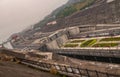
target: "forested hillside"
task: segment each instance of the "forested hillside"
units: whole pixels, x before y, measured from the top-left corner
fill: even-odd
[[[89,6],[95,2],[97,0],[69,0],[66,4],[60,7],[53,11],[50,15],[46,16],[43,20],[34,25],[34,29],[35,28],[41,27],[46,25],[46,23],[47,23],[54,20],[61,18],[63,18],[72,14],[75,12],[76,12],[85,8]]]
[[[70,5],[71,6],[68,6],[61,10],[56,16],[57,18],[61,17],[65,17],[70,15],[77,11],[84,9],[89,6],[95,2],[95,0],[82,0],[78,2]]]

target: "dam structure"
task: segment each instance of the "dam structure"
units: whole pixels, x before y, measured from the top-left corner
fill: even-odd
[[[42,49],[46,51],[49,51],[55,53],[78,58],[85,60],[89,60],[100,61],[114,63],[120,63],[120,51],[119,53],[120,48],[119,46],[113,47],[62,47],[66,44],[64,43],[68,43],[70,40],[75,39],[91,39],[107,37],[114,37],[119,36],[120,32],[119,27],[120,29],[120,24],[115,24],[117,25],[111,24],[100,24],[96,25],[83,25],[83,27],[81,26],[72,27],[60,30],[55,32],[49,36],[48,37],[46,40],[46,44],[42,46],[44,47],[39,49]],[[101,29],[102,28],[104,29]]]
[[[10,49],[15,52],[11,53],[12,56],[13,55],[17,57],[23,64],[28,65],[45,70],[50,71],[51,67],[54,66],[58,71],[60,73],[70,76],[71,73],[73,77],[76,73],[78,77],[119,77],[120,75],[120,70],[119,66],[120,62],[120,0],[97,0],[97,4],[95,4],[92,6],[86,8],[71,15],[61,19],[57,19],[56,22],[58,24],[46,26],[42,27],[44,28],[38,29],[34,28],[29,30],[24,33],[22,33],[22,32],[18,34],[12,35],[8,41],[3,43],[2,46],[6,48],[6,45],[11,45]],[[46,58],[49,57],[44,54],[48,54],[51,58],[49,59],[52,59],[51,55],[52,56],[56,59],[57,59],[55,63],[54,60],[43,60],[43,61],[38,58],[40,54],[42,54],[42,58]],[[63,60],[61,62],[69,62],[72,64],[64,64],[66,63],[61,64],[57,61],[59,57],[59,60]],[[34,54],[35,59],[33,58],[35,60],[27,59]],[[95,70],[96,71],[91,70],[93,65]],[[76,64],[80,67],[75,67],[74,64]],[[19,54],[16,50],[21,50]],[[103,68],[106,68],[104,72],[103,74]],[[9,54],[11,54],[9,52],[5,52]],[[17,56],[21,54],[21,57]],[[82,69],[82,66],[84,66],[84,69]],[[99,69],[98,66],[102,66]],[[37,52],[35,51],[33,50],[37,50]],[[95,69],[96,68],[98,68],[98,69],[99,70]],[[84,65],[87,64],[87,66]],[[28,52],[23,52],[26,51]],[[51,61],[50,63],[48,62]]]
[[[96,5],[88,7],[88,8],[76,13],[72,15],[67,17],[64,21],[65,21],[65,24],[61,24],[66,28],[61,27],[63,26],[58,25],[59,27],[53,25],[53,26],[48,27],[48,32],[46,32],[31,30],[28,31],[24,34],[13,35],[10,40],[5,43],[7,43],[11,44],[12,47],[10,48],[27,49],[35,49],[43,51],[49,51],[55,53],[69,56],[73,55],[77,57],[78,58],[87,60],[88,59],[96,61],[103,61],[114,63],[120,63],[119,60],[120,56],[119,51],[120,47],[119,43],[120,27],[119,20],[120,8],[120,1],[118,0],[100,0]],[[96,41],[96,43],[90,46],[84,46],[83,48],[81,43],[83,43],[88,40],[88,41],[91,40]],[[84,41],[82,42],[75,42],[72,46],[70,41],[73,40],[73,42],[76,38],[78,40],[82,39]],[[105,38],[112,39],[112,40],[101,41],[103,37],[104,40]],[[71,46],[72,47],[65,47],[65,46],[68,42]],[[110,45],[117,45],[115,46],[108,46]],[[89,23],[91,22],[89,21],[95,21],[93,22]],[[81,24],[77,24],[77,22],[78,22]],[[49,30],[51,30],[53,31],[49,32]],[[74,46],[74,45],[78,45],[79,46]],[[105,46],[103,45],[101,44],[105,44]],[[67,24],[68,26],[64,25]],[[96,22],[98,23],[93,23]],[[58,30],[56,30],[57,29],[58,27]],[[3,47],[5,44],[4,42],[4,44]],[[74,21],[78,21],[76,22]],[[94,18],[91,18],[92,17]],[[98,18],[95,18],[96,17]],[[84,23],[85,22],[87,23]],[[119,38],[116,38],[117,37]],[[104,60],[103,59],[104,57]]]
[[[82,25],[74,27],[71,27],[67,28],[52,32],[52,33],[45,38],[46,37],[42,37],[44,38],[41,43],[41,45],[36,49],[36,48],[34,49],[39,51],[38,53],[45,53],[40,55],[42,55],[42,57],[48,58],[48,62],[47,60],[43,61],[39,60],[39,58],[34,58],[41,54],[37,54],[34,52],[31,53],[32,50],[28,50],[26,51],[24,50],[20,51],[16,50],[8,51],[4,50],[6,51],[2,52],[13,56],[20,60],[22,64],[24,64],[30,66],[47,71],[50,71],[52,66],[54,66],[59,73],[62,74],[69,76],[88,77],[119,77],[120,75],[119,71],[120,57],[120,50],[119,45],[114,47],[99,47],[101,46],[95,47],[91,47],[93,46],[88,47],[74,46],[64,46],[67,44],[74,42],[73,44],[75,44],[77,42],[73,40],[81,40],[86,40],[81,43],[81,44],[87,41],[87,40],[96,39],[103,39],[108,38],[106,39],[113,38],[120,38],[120,29],[119,31],[120,24],[115,24],[117,25],[111,24],[99,24],[95,25]],[[88,63],[89,64],[83,68],[82,67],[81,65],[77,65],[80,67],[72,66],[74,65],[70,62],[76,63],[79,61],[75,59],[78,59],[84,61],[82,65],[86,64]],[[54,58],[58,60],[58,58],[64,62],[63,64],[51,61],[51,55],[53,55],[54,54],[59,54]],[[63,61],[65,61],[67,57],[74,58],[72,59],[68,59],[70,64],[68,65]],[[82,31],[84,28],[86,31],[86,27],[81,29],[81,26],[89,26],[91,27],[87,27],[87,31],[83,32]],[[93,67],[98,69],[99,70],[92,70],[90,67],[91,63]],[[106,72],[101,72],[101,69],[100,68],[104,68]],[[21,46],[17,45],[19,46],[16,46],[17,49],[21,49]],[[59,55],[66,56],[65,58],[58,56]],[[11,39],[11,43],[14,43],[13,39],[12,41]],[[49,56],[46,56],[46,52],[47,54]],[[99,68],[98,67],[98,66],[102,66]],[[77,64],[81,64],[81,61],[80,63]],[[100,30],[98,28],[99,26]],[[111,43],[110,41],[109,45]],[[100,29],[103,28],[102,30]],[[31,58],[33,59],[28,59]],[[33,49],[32,47],[31,49]],[[90,65],[89,63],[90,62]],[[107,69],[109,70],[106,70]],[[110,71],[112,72],[109,72]]]
[[[11,45],[16,48],[19,49],[23,48],[24,49],[32,49],[39,50],[45,52],[50,52],[58,54],[75,58],[85,60],[95,61],[111,63],[115,63],[119,64],[120,62],[120,49],[119,40],[118,40],[120,36],[120,24],[99,24],[95,25],[83,25],[71,27],[63,29],[58,30],[50,33],[49,35],[46,34],[43,35],[45,36],[39,39],[40,41],[41,39],[40,44],[36,45],[30,45],[32,44],[26,45],[20,45],[22,44],[15,45],[17,42],[16,43],[13,38],[13,40],[10,40]],[[91,46],[82,47],[81,44],[87,41],[88,41],[93,39],[97,39],[97,42]],[[103,42],[99,40],[106,39],[106,38],[108,39],[117,38],[117,40],[103,41]],[[101,43],[106,44],[110,44],[107,46],[95,46],[93,45],[99,44],[103,44]],[[80,44],[80,45],[73,47],[75,46],[64,46],[67,44]],[[71,42],[75,40],[79,40],[78,42],[73,43]],[[112,43],[118,44],[115,46],[108,46],[110,45],[114,44]],[[79,43],[80,40],[83,40],[84,41]],[[47,35],[46,37],[45,35]]]

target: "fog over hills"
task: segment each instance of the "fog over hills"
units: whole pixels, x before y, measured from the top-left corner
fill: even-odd
[[[31,25],[32,25],[43,19],[45,16],[49,14],[55,9],[66,3],[69,0],[51,0],[53,1],[49,0],[0,0],[0,42],[4,40],[5,39],[6,39],[13,33],[19,32],[20,31]]]

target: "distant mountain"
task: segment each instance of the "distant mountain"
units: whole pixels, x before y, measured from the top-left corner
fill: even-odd
[[[39,31],[41,27],[42,30],[44,26],[45,27],[46,26],[47,28],[47,23],[51,22],[55,20],[57,20],[57,22],[59,22],[57,25],[59,24],[60,26],[60,23],[64,23],[62,21],[65,17],[69,16],[74,13],[81,10],[86,8],[87,7],[88,7],[94,3],[94,2],[98,0],[69,0],[67,3],[56,9],[50,14],[47,16],[41,21],[34,25],[34,29]]]
[[[84,0],[69,0],[67,3],[56,9],[49,15],[47,16],[41,21],[34,25],[34,28],[37,28],[43,26],[48,22],[52,21],[56,19],[56,15],[66,7],[67,7],[73,4]]]
[[[67,3],[68,5],[73,4],[84,0],[69,0]]]

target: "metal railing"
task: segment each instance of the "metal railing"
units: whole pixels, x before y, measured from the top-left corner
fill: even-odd
[[[101,72],[94,70],[83,69],[78,67],[73,67],[68,65],[56,64],[52,63],[54,64],[50,63],[40,62],[28,60],[23,59],[25,60],[21,60],[21,63],[24,64],[37,68],[41,69],[42,70],[50,71],[53,66],[60,74],[68,75],[66,76],[71,76],[86,77],[120,77],[120,75],[116,75],[103,72]]]

